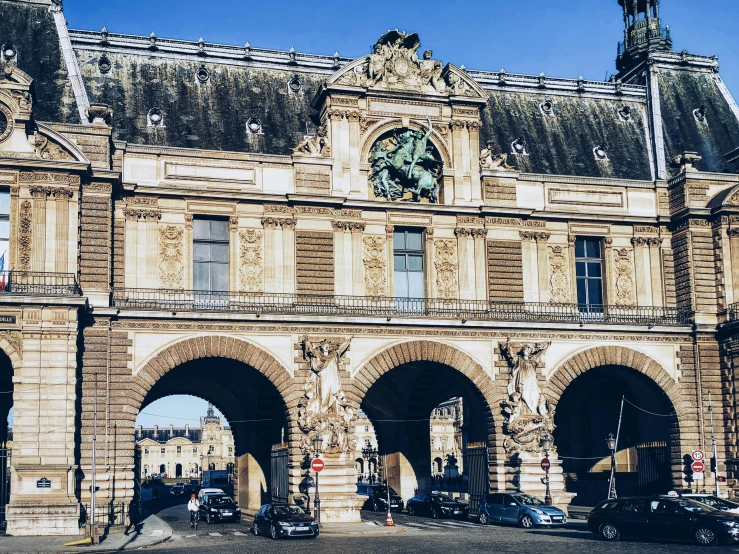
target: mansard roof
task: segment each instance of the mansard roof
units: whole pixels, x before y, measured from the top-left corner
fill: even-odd
[[[315,127],[311,101],[331,76],[356,60],[339,57],[238,46],[84,31],[69,31],[69,44],[80,73],[78,102],[109,104],[113,112],[114,139],[134,144],[286,155]],[[481,145],[491,140],[499,152],[510,152],[512,142],[524,139],[528,156],[516,156],[518,169],[524,172],[615,179],[652,180],[682,151],[697,151],[703,158],[699,170],[713,172],[729,171],[724,155],[739,145],[739,110],[719,76],[714,58],[660,51],[648,61],[659,66],[659,106],[643,84],[642,70],[637,68],[620,83],[464,70],[490,97],[484,110]],[[0,1],[0,43],[10,37],[19,49],[18,65],[35,79],[40,119],[65,122],[79,122],[78,108],[58,37],[62,31],[47,7],[31,3]],[[596,159],[594,149],[607,145],[607,159]],[[150,112],[162,114],[162,125],[151,125]],[[703,110],[703,121],[696,120],[694,110]]]

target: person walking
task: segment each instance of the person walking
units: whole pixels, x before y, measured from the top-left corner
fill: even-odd
[[[196,518],[199,512],[200,505],[196,498],[196,495],[193,493],[188,503],[187,508],[189,512],[190,518],[190,527],[192,528],[195,526]]]
[[[140,531],[138,525],[140,522],[140,516],[139,501],[137,497],[131,500],[129,507],[129,524],[123,533],[127,536],[131,527],[138,534]]]

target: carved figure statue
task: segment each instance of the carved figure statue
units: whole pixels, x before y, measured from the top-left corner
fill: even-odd
[[[320,402],[319,407],[322,412],[332,414],[338,414],[337,405],[338,395],[341,385],[339,373],[339,361],[349,348],[350,341],[346,341],[333,350],[329,341],[324,339],[316,348],[306,337],[304,344],[306,354],[310,360],[311,368],[318,377],[318,394]]]
[[[525,344],[517,354],[511,354],[510,349],[510,343],[507,341],[501,352],[508,360],[511,367],[511,373],[507,391],[510,396],[515,392],[519,392],[523,401],[530,413],[538,413],[539,403],[541,391],[538,382],[537,373],[542,357],[552,343],[547,343],[540,345]]]
[[[388,139],[379,141],[373,146],[369,160],[372,165],[370,179],[376,196],[393,201],[401,199],[406,191],[411,192],[413,201],[419,201],[423,197],[428,198],[429,202],[438,202],[439,180],[442,165],[429,150],[429,140],[432,130],[431,120],[427,118],[428,125],[425,130],[407,130]]]
[[[507,163],[508,159],[508,153],[494,154],[494,142],[488,141],[485,148],[480,153],[479,160],[481,169],[488,169],[492,170],[497,169],[511,169],[514,167]]]
[[[330,156],[330,147],[328,141],[328,131],[326,126],[322,125],[317,130],[315,136],[307,135],[304,138],[296,147],[292,149],[294,153],[296,153],[313,156],[322,156],[326,157]]]
[[[504,432],[507,436],[504,442],[504,448],[508,453],[525,452],[539,452],[541,439],[547,433],[551,434],[555,428],[554,415],[539,387],[537,375],[544,354],[552,343],[525,344],[514,347],[507,341],[499,346],[501,353],[508,361],[511,371],[507,391],[509,398],[500,404],[507,419],[504,426]]]
[[[460,76],[455,73],[450,72],[447,77],[449,86],[453,95],[458,96],[466,96],[468,89],[467,84]]]
[[[447,87],[442,78],[442,74],[443,68],[441,62],[437,60],[432,60],[433,52],[430,50],[426,50],[423,55],[423,59],[420,62],[420,77],[423,84],[430,84],[437,92],[442,93],[446,92]]]
[[[391,57],[391,49],[386,45],[378,41],[373,48],[373,54],[370,54],[369,59],[367,85],[372,86],[382,81],[385,75],[385,67],[387,62]]]

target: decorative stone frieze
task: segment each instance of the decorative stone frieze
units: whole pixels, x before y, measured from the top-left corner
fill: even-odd
[[[365,283],[365,294],[368,296],[385,296],[387,293],[387,265],[386,238],[381,236],[368,236],[363,238],[364,252],[363,261],[364,265]]]
[[[163,288],[168,289],[183,289],[183,284],[184,265],[183,260],[183,242],[184,228],[172,225],[167,225],[159,228],[160,280]]]
[[[437,293],[439,298],[458,298],[458,267],[456,247],[456,242],[453,240],[444,239],[434,240],[434,264],[436,277]]]
[[[550,302],[555,303],[569,303],[571,300],[571,289],[569,271],[569,262],[567,249],[561,246],[548,246],[548,265],[550,288]]]
[[[25,271],[30,270],[31,266],[32,232],[33,225],[32,214],[32,205],[30,201],[26,200],[21,203],[19,218],[18,249],[18,255],[19,269]]]
[[[262,246],[263,233],[253,229],[241,230],[239,234],[240,244],[239,273],[241,290],[244,292],[263,292],[263,269]]]
[[[635,302],[634,277],[633,252],[627,248],[619,249],[614,247],[613,251],[615,278],[615,304],[625,306],[633,306]],[[646,240],[643,242],[636,241],[635,244],[645,244]],[[638,239],[632,239],[633,242]]]

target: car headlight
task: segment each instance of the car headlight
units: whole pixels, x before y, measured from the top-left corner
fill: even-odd
[[[739,521],[731,520],[724,520],[722,523],[727,526],[737,528],[735,527],[739,527]]]
[[[282,526],[290,526],[292,525],[288,522],[279,521],[278,520],[277,525]]]
[[[442,506],[441,509],[443,512],[450,512],[451,510],[451,508],[444,506]]]
[[[535,508],[531,508],[531,511],[538,515],[545,515],[543,511],[540,510]]]

